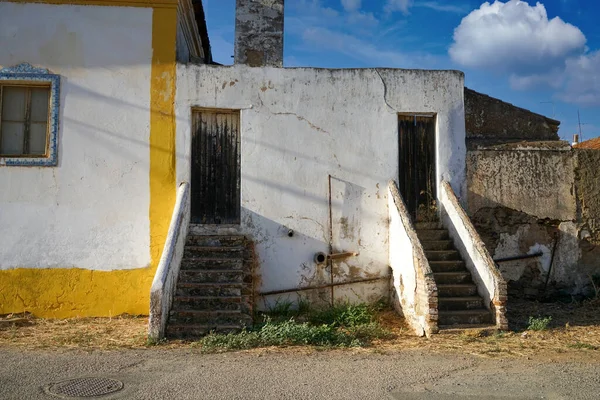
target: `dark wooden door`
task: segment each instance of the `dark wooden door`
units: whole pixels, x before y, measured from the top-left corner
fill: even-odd
[[[239,112],[217,111],[207,111],[203,110],[193,112],[192,158],[191,179],[191,222],[198,224],[240,224],[240,149]]]
[[[411,116],[400,116],[399,121],[399,189],[409,212],[415,221],[425,221],[437,219],[436,196],[437,185],[436,184],[435,133],[436,117]]]

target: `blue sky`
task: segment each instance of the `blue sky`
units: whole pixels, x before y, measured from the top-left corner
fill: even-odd
[[[286,0],[284,65],[289,67],[304,66],[339,68],[383,67],[463,70],[466,75],[466,85],[470,88],[561,121],[560,137],[568,141],[579,130],[577,112],[580,111],[584,140],[600,136],[600,25],[596,22],[600,12],[600,2],[593,0],[555,0],[529,1],[509,0],[484,2],[476,0]],[[232,64],[235,0],[204,0],[214,60],[224,64]]]

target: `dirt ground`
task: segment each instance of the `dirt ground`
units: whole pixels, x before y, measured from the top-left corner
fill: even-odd
[[[514,302],[509,304],[508,311],[511,330],[506,332],[486,330],[455,331],[434,335],[430,338],[416,338],[401,318],[392,311],[384,311],[379,316],[381,323],[393,333],[392,338],[377,342],[363,351],[384,354],[406,349],[443,352],[459,352],[486,357],[540,357],[541,353],[549,357],[578,354],[600,360],[600,299],[578,303],[558,303]],[[28,349],[75,349],[86,350],[149,349],[174,349],[197,348],[197,343],[181,341],[165,341],[158,344],[150,344],[147,339],[147,317],[122,316],[111,318],[85,318],[62,320],[37,319],[27,315],[10,315],[0,318],[0,347]],[[552,317],[548,327],[541,331],[527,330],[530,317]],[[299,348],[277,349],[256,349],[249,352],[272,351],[293,352],[318,351],[323,349]]]

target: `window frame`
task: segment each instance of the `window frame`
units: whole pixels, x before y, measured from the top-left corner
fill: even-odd
[[[0,86],[9,86],[44,87],[50,88],[47,128],[47,133],[46,154],[42,155],[6,156],[0,156],[0,166],[56,166],[58,162],[58,141],[59,119],[60,91],[60,75],[52,74],[46,69],[34,67],[27,63],[23,63],[16,66],[0,69]]]

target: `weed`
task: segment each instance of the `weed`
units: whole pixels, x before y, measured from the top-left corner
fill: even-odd
[[[537,331],[541,331],[546,330],[551,321],[552,321],[552,317],[548,317],[544,318],[540,317],[534,317],[530,316],[529,318],[528,325],[528,330]]]
[[[587,343],[577,342],[575,343],[566,345],[568,346],[566,347],[577,349],[597,350],[600,348],[598,347]]]
[[[298,309],[294,310],[288,303],[278,303],[270,311],[276,310],[274,314],[264,316],[264,323],[252,329],[245,329],[238,333],[222,334],[212,333],[201,339],[199,343],[203,351],[209,352],[246,349],[258,347],[277,346],[309,345],[319,347],[357,347],[366,346],[376,339],[390,338],[391,334],[376,321],[374,306],[363,304],[358,305],[342,304],[330,308],[312,309],[302,303],[298,303]],[[286,319],[282,319],[282,315],[295,315]]]
[[[166,343],[167,340],[165,338],[161,339],[157,339],[149,336],[147,336],[146,341],[146,346],[148,347],[157,346],[161,344]]]
[[[275,304],[269,310],[269,314],[273,316],[289,317],[295,313],[292,302],[288,300],[283,301],[277,300]]]

